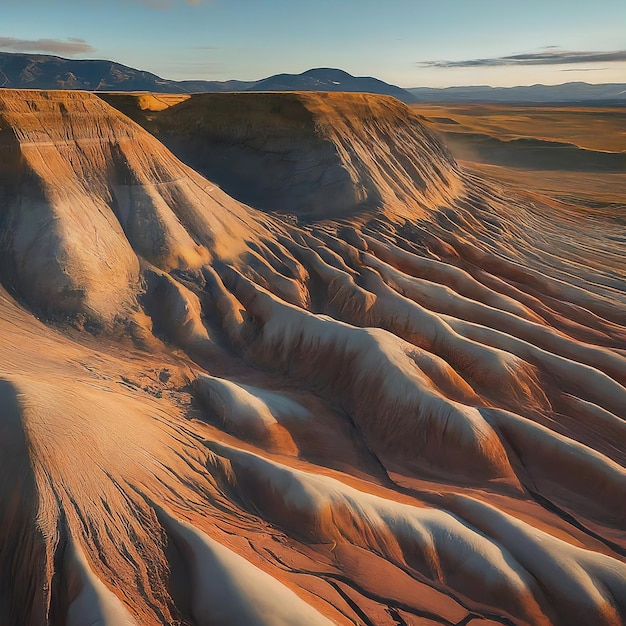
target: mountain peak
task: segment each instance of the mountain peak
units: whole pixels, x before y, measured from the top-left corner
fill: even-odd
[[[341,69],[331,68],[312,68],[301,74],[280,74],[256,81],[215,81],[193,80],[177,81],[165,79],[157,75],[107,60],[78,60],[49,55],[0,52],[0,87],[6,88],[51,89],[79,89],[89,91],[115,91],[124,92],[143,91],[159,93],[197,93],[255,91],[335,91],[362,92],[394,96],[404,102],[410,102],[415,99],[408,91],[371,77],[355,77]]]
[[[345,78],[354,78],[354,76],[347,72],[341,69],[335,68],[331,68],[322,67],[318,68],[312,68],[299,75],[304,76],[329,76]]]

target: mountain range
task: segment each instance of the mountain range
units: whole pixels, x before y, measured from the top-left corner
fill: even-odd
[[[572,82],[559,85],[543,85],[539,84],[528,86],[504,87],[478,86],[466,86],[443,88],[436,88],[420,87],[407,89],[419,102],[478,102],[531,103],[588,103],[621,104],[626,103],[626,83],[596,84],[591,84],[583,82]]]
[[[81,89],[87,91],[147,91],[163,93],[204,93],[246,91],[340,91],[369,93],[392,96],[403,102],[481,102],[584,103],[621,104],[626,102],[626,83],[615,83],[600,85],[578,82],[555,85],[535,85],[516,87],[492,87],[485,85],[441,88],[427,87],[402,88],[369,76],[353,76],[339,69],[327,68],[314,68],[300,74],[278,74],[255,81],[232,80],[220,81],[196,80],[171,80],[112,61],[85,59],[77,60],[42,54],[29,54],[0,52],[0,87],[16,89]]]
[[[356,77],[340,69],[326,68],[314,68],[299,74],[282,73],[255,81],[228,80],[222,81],[189,80],[179,81],[166,79],[152,73],[130,67],[108,60],[77,60],[48,55],[0,52],[0,88],[59,89],[94,91],[180,93],[249,92],[297,91],[358,92],[392,96],[406,103],[427,102],[583,103],[590,104],[626,104],[626,83],[601,84],[597,85],[580,82],[565,83],[560,85],[539,85],[510,87],[466,86],[443,88],[418,87],[406,89],[385,82],[373,77]]]
[[[411,102],[416,100],[408,91],[372,77],[355,77],[340,69],[318,68],[309,70],[301,74],[280,74],[257,81],[209,81],[197,80],[177,81],[165,79],[146,71],[140,70],[107,60],[76,60],[40,54],[4,53],[0,54],[0,88],[61,89],[95,91],[121,91],[125,92],[142,91],[169,93],[225,92],[248,91],[314,91],[359,92],[393,96],[404,102]]]

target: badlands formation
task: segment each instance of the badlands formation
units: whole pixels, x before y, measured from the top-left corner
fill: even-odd
[[[528,191],[511,191],[463,170],[409,109],[389,97],[336,94],[222,94],[172,98],[3,90],[0,101],[0,623],[12,626],[224,625],[618,625],[626,620],[626,214],[572,205]]]

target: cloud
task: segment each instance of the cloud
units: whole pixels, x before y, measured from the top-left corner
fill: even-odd
[[[565,72],[573,72],[571,71],[577,72],[594,71],[594,72],[607,70],[611,68],[608,67],[585,67],[581,68],[563,68],[558,71]]]
[[[617,62],[626,61],[626,50],[606,51],[569,51],[551,47],[541,52],[527,53],[497,57],[473,59],[458,61],[441,60],[420,62],[416,63],[419,67],[446,68],[491,67],[510,66],[560,65]]]
[[[10,37],[0,37],[0,50],[8,50],[16,52],[40,52],[58,54],[62,54],[71,56],[76,54],[93,52],[96,50],[84,40],[79,38],[69,38],[65,40],[53,39],[46,39],[46,38],[34,40],[21,39]]]

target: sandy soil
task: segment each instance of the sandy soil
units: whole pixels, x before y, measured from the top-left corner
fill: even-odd
[[[407,107],[387,97],[338,94],[227,94],[164,102],[141,95],[99,98],[82,92],[0,92],[0,623],[28,626],[275,624],[618,625],[626,620],[626,269],[624,221],[604,208],[570,202],[466,170]],[[214,169],[223,148],[222,172],[230,194],[202,175]]]
[[[411,108],[430,126],[442,134],[457,159],[481,175],[517,188],[534,189],[572,203],[596,208],[612,204],[624,206],[624,187],[626,183],[626,112],[623,108],[491,105],[476,104],[466,105],[417,105]]]

